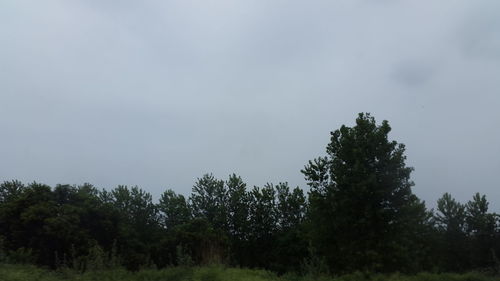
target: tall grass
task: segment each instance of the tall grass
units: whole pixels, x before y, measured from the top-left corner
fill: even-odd
[[[65,280],[86,281],[314,281],[417,281],[500,281],[500,278],[477,273],[457,274],[447,274],[421,273],[414,275],[404,275],[396,274],[386,275],[378,274],[356,273],[336,277],[320,276],[301,276],[293,274],[288,274],[280,276],[265,270],[260,270],[233,268],[228,268],[220,266],[198,267],[174,267],[160,270],[148,269],[136,272],[132,272],[121,269],[95,270],[83,273],[79,273],[75,271],[67,270],[51,271],[27,265],[0,265],[0,281],[61,281]]]

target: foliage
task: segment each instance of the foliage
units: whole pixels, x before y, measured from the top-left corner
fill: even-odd
[[[161,197],[158,206],[158,208],[161,213],[160,217],[164,227],[167,229],[171,229],[177,226],[188,222],[192,217],[190,208],[184,196],[180,194],[176,194],[174,191],[169,189],[164,192]]]
[[[118,277],[152,279],[167,276],[180,280],[239,280],[278,280],[277,276],[266,271],[226,269],[220,265],[265,269],[283,275],[282,280],[332,279],[325,273],[344,274],[339,280],[375,278],[412,280],[410,276],[375,275],[355,272],[397,272],[414,273],[422,271],[443,272],[476,270],[493,274],[499,272],[500,228],[498,215],[489,211],[486,196],[476,193],[469,202],[462,204],[447,193],[438,200],[436,211],[426,209],[425,203],[412,193],[411,168],[406,166],[405,146],[389,139],[390,126],[387,121],[377,124],[370,114],[359,114],[354,127],[343,126],[332,133],[325,155],[310,161],[302,171],[310,187],[307,193],[299,187],[290,187],[287,182],[248,187],[240,176],[233,174],[226,179],[218,179],[212,174],[205,174],[196,181],[189,197],[167,189],[156,203],[149,193],[138,187],[119,186],[110,190],[99,189],[88,183],[77,186],[60,184],[53,187],[36,182],[25,184],[18,181],[7,181],[0,184],[0,263],[31,264],[57,270],[59,275],[45,274],[54,278],[63,278],[65,273],[75,278],[113,279]],[[23,267],[35,276],[41,271],[28,267]],[[424,275],[417,278],[433,280],[437,275]],[[16,271],[16,267],[3,266],[1,270]],[[153,268],[168,269],[159,271],[145,270]],[[135,275],[124,270],[141,271]],[[12,276],[25,276],[17,271]],[[450,275],[450,279],[463,277]]]
[[[143,270],[136,272],[132,272],[121,269],[90,271],[83,273],[68,270],[55,272],[25,265],[0,265],[0,280],[5,281],[61,281],[65,280],[84,281],[96,280],[115,281],[172,280],[170,281],[311,281],[315,280],[324,281],[497,281],[499,278],[477,273],[455,274],[439,274],[421,273],[414,275],[406,275],[394,274],[386,275],[357,272],[347,275],[334,277],[328,276],[310,277],[312,276],[301,276],[294,274],[287,274],[282,276],[278,276],[268,271],[219,267],[221,266],[199,267],[188,268],[186,267],[173,267],[160,270]]]
[[[416,250],[425,247],[418,239],[419,232],[425,232],[427,214],[424,206],[411,191],[413,183],[410,179],[410,174],[413,169],[405,165],[404,145],[387,139],[391,129],[387,121],[383,121],[381,125],[377,125],[374,118],[369,115],[360,113],[356,121],[356,125],[352,127],[343,126],[339,129],[331,133],[331,140],[327,147],[327,156],[310,161],[302,171],[311,187],[310,196],[310,211],[309,216],[311,223],[310,231],[314,244],[328,260],[331,267],[342,272],[348,272],[358,269],[390,272],[396,270],[411,270],[415,266],[410,264]]]

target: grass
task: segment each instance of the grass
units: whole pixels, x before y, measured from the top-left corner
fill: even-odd
[[[282,277],[268,271],[260,270],[232,268],[228,268],[220,266],[186,268],[180,267],[176,267],[158,270],[148,269],[137,272],[130,272],[121,269],[87,272],[83,274],[68,270],[52,271],[38,268],[33,266],[21,265],[0,265],[0,281],[61,281],[65,280],[86,281],[204,281],[310,281],[314,280],[323,281],[500,281],[500,277],[489,276],[477,273],[456,274],[452,273],[441,274],[427,273],[420,273],[416,275],[407,275],[393,274],[389,275],[356,273],[335,277],[329,277],[325,276],[321,277],[301,276],[293,274],[287,274]]]

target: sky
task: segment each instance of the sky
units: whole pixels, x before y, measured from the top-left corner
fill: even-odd
[[[406,145],[407,165],[413,167],[414,192],[431,206],[445,191],[464,203],[477,191],[486,195],[494,211],[500,211],[500,54],[500,0],[397,1],[393,0],[330,0],[326,1],[242,0],[113,1],[107,0],[50,0],[44,1],[9,0],[0,2],[0,181],[16,179],[26,182],[36,181],[51,185],[89,183],[109,189],[121,184],[142,187],[157,199],[166,188],[188,195],[196,179],[209,172],[222,179],[235,172],[250,186],[284,182],[307,189],[301,170],[308,160],[324,155],[330,132],[344,125],[352,126],[359,112],[369,112],[379,121],[388,120],[392,128],[390,138]]]

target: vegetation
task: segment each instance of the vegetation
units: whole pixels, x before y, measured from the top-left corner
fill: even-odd
[[[94,271],[80,273],[68,270],[49,271],[32,266],[8,265],[0,265],[0,280],[5,281],[61,281],[65,280],[84,281],[98,280],[107,281],[153,281],[157,280],[180,281],[311,281],[315,280],[324,281],[432,281],[498,281],[500,278],[493,277],[478,273],[456,274],[445,273],[441,274],[421,273],[414,275],[402,275],[397,273],[391,274],[373,274],[357,272],[350,274],[335,277],[323,276],[299,276],[295,274],[290,274],[279,276],[272,272],[262,270],[231,268],[225,268],[220,266],[200,267],[175,267],[158,270],[152,269],[145,269],[138,272],[132,272],[121,269]]]
[[[428,210],[412,191],[413,183],[410,177],[413,168],[405,166],[405,146],[388,138],[391,128],[386,120],[379,125],[370,114],[359,114],[354,127],[343,126],[332,133],[325,156],[309,161],[302,171],[310,188],[307,193],[299,187],[291,188],[286,182],[249,188],[239,175],[230,175],[227,180],[216,179],[211,173],[196,180],[189,198],[166,189],[158,203],[154,202],[151,195],[138,187],[119,186],[111,190],[101,190],[88,183],[79,186],[59,185],[52,187],[39,183],[24,184],[16,180],[0,183],[0,263],[26,265],[3,265],[0,269],[5,280],[32,280],[36,275],[41,280],[63,280],[69,276],[78,280],[259,280],[304,280],[326,276],[340,276],[333,280],[492,280],[480,275],[439,275],[433,274],[405,275],[391,274],[397,272],[412,274],[419,272],[464,272],[474,270],[492,275],[499,274],[500,234],[499,215],[488,212],[488,201],[484,195],[476,194],[465,204],[456,201],[447,193],[437,201],[437,210]],[[248,268],[258,268],[274,272],[207,266],[215,264]],[[32,264],[56,270],[50,273],[26,264]],[[355,274],[355,272],[372,272],[384,275]]]

